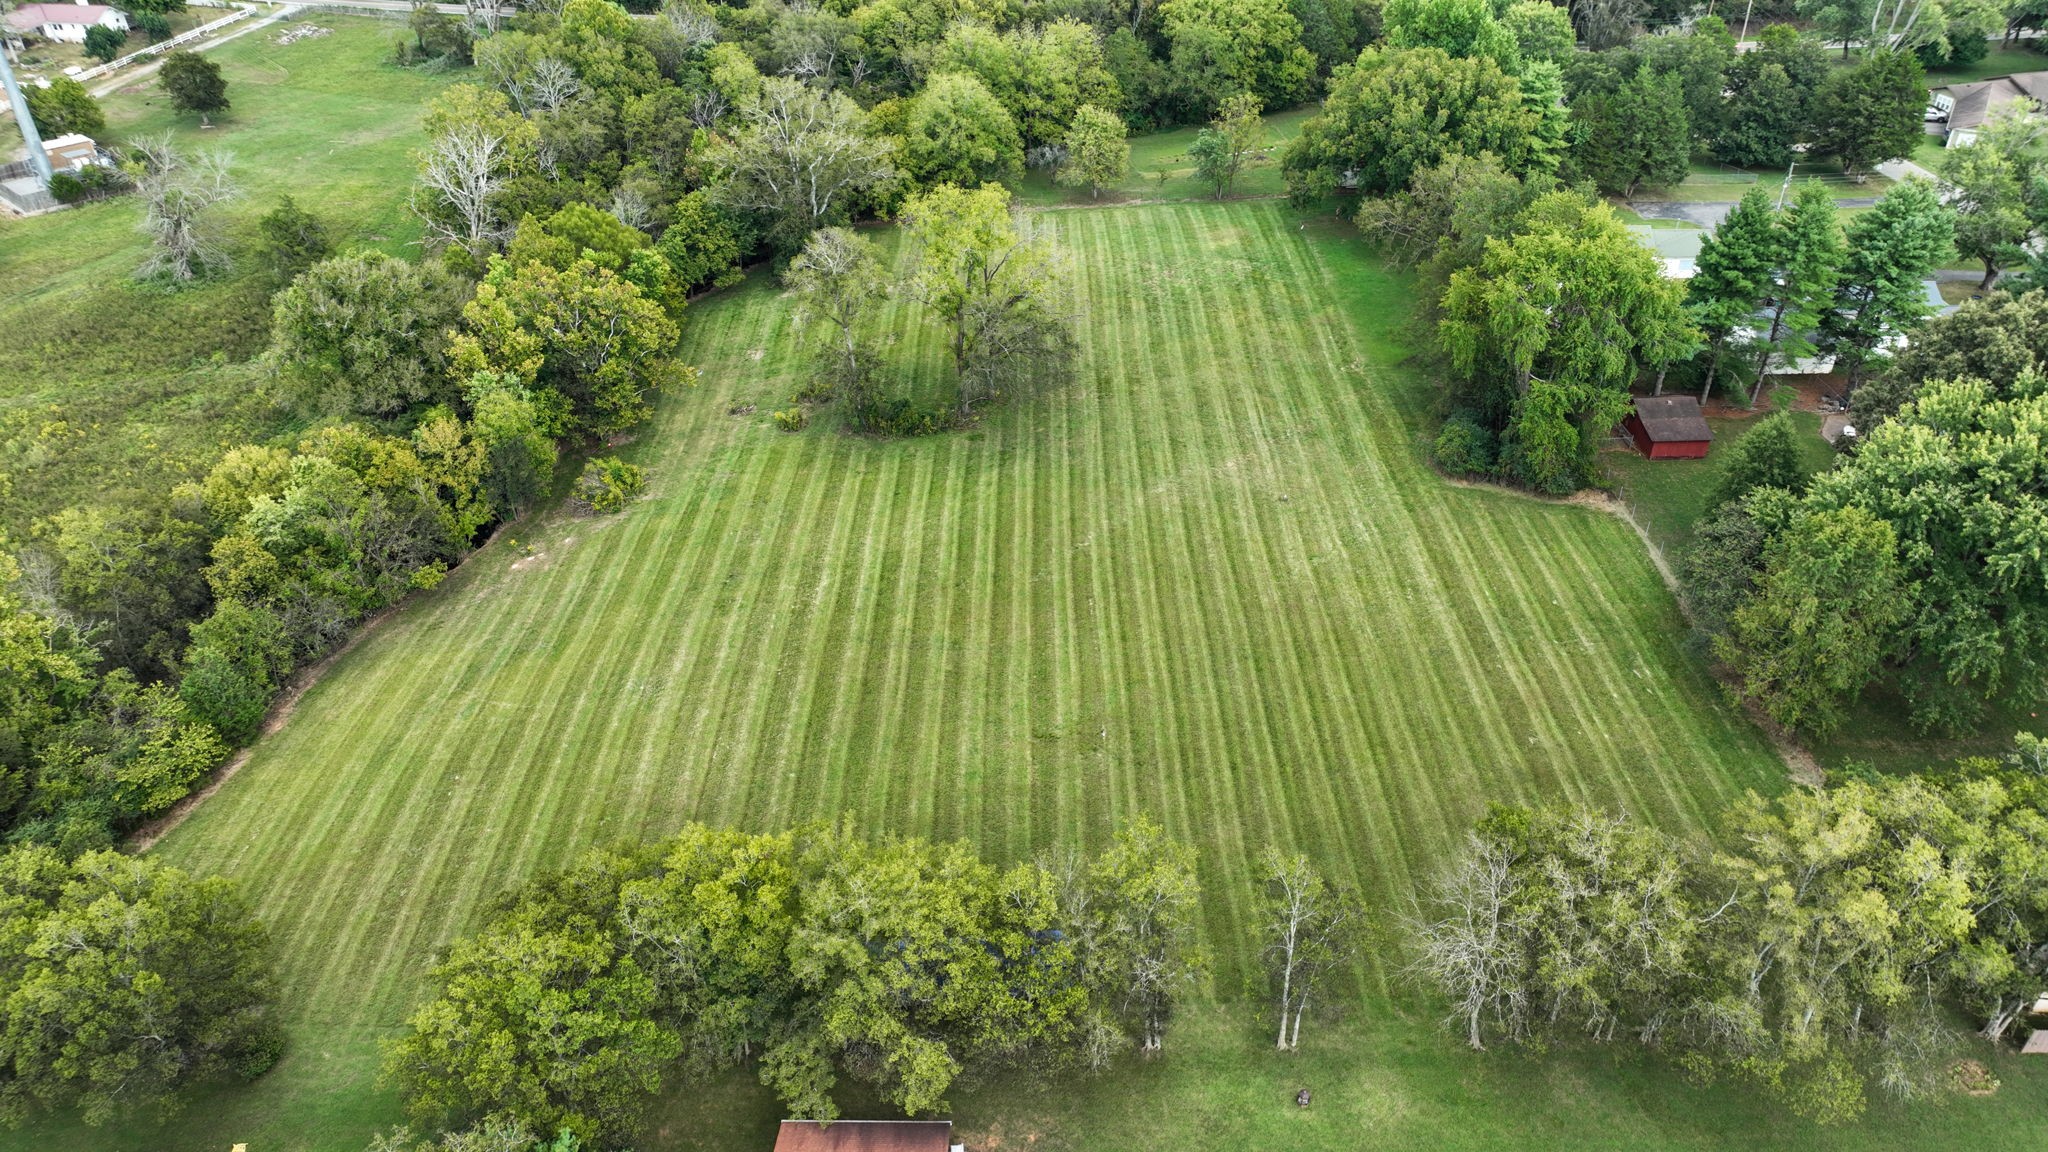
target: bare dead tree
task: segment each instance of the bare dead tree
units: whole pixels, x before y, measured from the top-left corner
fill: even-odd
[[[504,239],[510,233],[491,202],[503,183],[503,171],[508,155],[505,137],[498,130],[476,123],[457,126],[433,140],[423,160],[412,206],[435,238],[478,253]]]
[[[1517,1039],[1526,1034],[1530,1009],[1529,994],[1513,937],[1510,902],[1516,888],[1511,851],[1505,845],[1473,836],[1467,853],[1432,885],[1424,904],[1411,919],[1411,934],[1420,947],[1410,973],[1441,990],[1455,1006],[1449,1021],[1463,1024],[1470,1047],[1482,1051],[1489,1023]]]
[[[463,0],[465,8],[465,18],[472,29],[485,35],[494,35],[499,31],[503,13],[498,0]]]
[[[685,47],[691,49],[706,48],[717,41],[718,26],[716,20],[707,9],[683,0],[672,0],[664,6],[663,13]]]
[[[137,271],[140,278],[186,283],[208,272],[228,269],[232,262],[215,234],[210,209],[240,194],[229,173],[231,156],[218,150],[188,157],[178,151],[168,135],[136,141],[129,148],[140,159],[132,175],[145,206],[139,228],[152,239],[151,255]]]
[[[520,83],[530,107],[552,114],[559,111],[578,97],[582,91],[581,83],[570,65],[556,57],[545,57],[537,62]]]
[[[771,77],[763,81],[759,96],[742,111],[744,126],[731,140],[715,146],[706,157],[710,165],[727,173],[717,192],[730,207],[767,213],[776,219],[771,233],[784,250],[794,250],[818,227],[827,222],[846,197],[894,177],[893,142],[869,132],[865,113],[852,100],[839,93],[820,93],[791,78]]]
[[[713,88],[707,87],[692,94],[689,117],[692,123],[700,128],[710,129],[721,118],[725,115],[728,106],[723,94]]]

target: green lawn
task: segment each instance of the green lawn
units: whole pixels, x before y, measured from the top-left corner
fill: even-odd
[[[227,73],[232,109],[209,130],[171,113],[152,79],[141,81],[104,101],[113,137],[122,141],[171,129],[187,147],[227,149],[245,197],[224,212],[228,249],[241,259],[232,275],[177,293],[137,283],[130,276],[146,255],[138,201],[127,197],[0,225],[0,362],[0,533],[20,533],[28,521],[68,503],[160,489],[211,463],[224,446],[276,433],[289,424],[265,396],[263,374],[247,362],[267,344],[271,279],[250,256],[255,220],[287,192],[326,223],[339,246],[414,252],[420,230],[404,208],[422,107],[450,78],[400,69],[385,63],[395,22],[321,15],[334,34],[283,46],[273,43],[283,24],[253,32],[210,53]]]
[[[1707,510],[1706,503],[1725,466],[1730,448],[1770,410],[1767,403],[1755,416],[1708,418],[1716,440],[1708,457],[1696,460],[1648,460],[1632,450],[1605,452],[1601,457],[1608,483],[1614,487],[1666,556],[1672,559],[1688,540],[1694,524]],[[1808,468],[1818,470],[1831,466],[1837,454],[1819,435],[1820,415],[1797,410],[1792,415],[1801,437],[1799,442]]]
[[[588,845],[702,819],[762,828],[843,813],[874,829],[968,838],[997,859],[1056,844],[1098,845],[1120,816],[1149,811],[1199,846],[1213,974],[1166,1057],[1084,1084],[984,1083],[954,1101],[972,1146],[1046,1149],[1697,1148],[1902,1149],[2014,1142],[2048,1103],[2048,1078],[2011,1073],[1998,1098],[1880,1117],[1845,1134],[1819,1135],[1737,1088],[1697,1089],[1658,1065],[1599,1051],[1554,1059],[1468,1055],[1432,1027],[1433,1008],[1396,988],[1398,905],[1491,800],[1600,802],[1694,833],[1740,788],[1779,788],[1784,770],[1687,653],[1675,608],[1631,529],[1600,512],[1443,484],[1416,450],[1425,398],[1385,336],[1407,311],[1409,283],[1374,264],[1350,234],[1266,201],[1052,213],[1085,316],[1079,379],[992,413],[973,432],[897,443],[774,428],[765,417],[798,383],[788,302],[763,278],[697,306],[686,327],[701,386],[668,399],[627,454],[652,470],[651,497],[616,520],[550,516],[516,528],[362,640],[237,777],[157,849],[172,862],[241,878],[280,940],[293,1049],[257,1086],[201,1099],[178,1122],[96,1132],[32,1127],[13,1146],[47,1149],[358,1149],[395,1104],[372,1087],[376,1045],[416,1000],[435,949],[475,926],[484,901]],[[1343,1023],[1318,1029],[1300,1057],[1273,1057],[1247,1002],[1252,855],[1273,842],[1307,850],[1372,894],[1381,931]],[[678,1087],[658,1110],[641,1150],[766,1148],[776,1108],[745,1074]],[[891,356],[927,375],[941,351],[935,332],[899,310]],[[1297,1081],[1316,1087],[1316,1108],[1292,1109]]]
[[[1985,58],[1973,64],[1952,68],[1946,67],[1927,70],[1926,82],[1931,87],[1970,82],[2010,74],[2041,70],[2048,65],[2048,57],[2031,47],[2021,46],[2006,48],[1994,46]]]
[[[1683,182],[1665,187],[1646,187],[1638,189],[1629,199],[1646,202],[1725,202],[1739,200],[1752,187],[1760,184],[1775,192],[1783,183],[1787,173],[1782,168],[1744,169],[1722,164],[1706,157],[1695,157]],[[1795,181],[1819,180],[1837,200],[1880,196],[1894,182],[1880,174],[1866,173],[1860,181],[1846,176],[1837,163],[1822,160],[1800,163],[1792,175]]]
[[[1134,137],[1131,142],[1131,173],[1123,182],[1094,199],[1086,189],[1064,188],[1053,183],[1050,171],[1032,170],[1017,186],[1017,198],[1023,203],[1046,206],[1099,204],[1106,201],[1151,200],[1186,201],[1213,197],[1210,187],[1195,180],[1193,163],[1186,153],[1202,128],[1197,126]],[[1266,115],[1268,155],[1243,170],[1232,189],[1231,197],[1276,196],[1286,192],[1278,162],[1285,144],[1299,134],[1302,123],[1321,110],[1313,105]]]

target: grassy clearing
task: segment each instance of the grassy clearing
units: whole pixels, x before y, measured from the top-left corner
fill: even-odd
[[[1091,197],[1087,190],[1066,188],[1054,184],[1049,171],[1033,170],[1017,186],[1017,199],[1023,203],[1045,206],[1077,206],[1133,200],[1189,201],[1212,198],[1211,188],[1195,180],[1193,162],[1187,153],[1202,128],[1196,126],[1132,138],[1131,174],[1114,188],[1106,189],[1100,199]],[[1269,148],[1263,162],[1243,170],[1232,190],[1232,197],[1277,196],[1287,191],[1278,163],[1284,145],[1300,133],[1302,122],[1321,111],[1318,105],[1273,113],[1264,117]]]
[[[222,447],[285,430],[289,423],[264,396],[262,374],[246,362],[268,341],[270,277],[246,258],[230,276],[178,293],[135,283],[130,275],[146,255],[134,198],[116,199],[31,219],[0,222],[0,328],[11,336],[0,348],[0,474],[0,532],[20,532],[29,520],[77,500],[156,489],[210,464]],[[395,23],[321,15],[334,34],[281,47],[273,42],[284,23],[249,34],[212,52],[227,74],[232,110],[210,130],[172,114],[152,79],[140,81],[104,101],[117,140],[171,130],[189,147],[220,147],[233,153],[245,197],[225,212],[230,252],[248,255],[255,220],[287,192],[327,224],[338,246],[408,252],[420,235],[404,206],[421,108],[449,79],[384,64]]]
[[[1981,60],[1969,65],[1929,69],[1926,73],[1927,84],[1931,87],[1970,82],[2016,73],[2040,70],[2048,65],[2048,57],[2027,44],[2039,42],[2033,40],[2011,48],[1995,47]]]
[[[158,851],[184,866],[241,877],[281,940],[295,1047],[255,1088],[200,1101],[180,1123],[93,1133],[51,1127],[27,1131],[40,1149],[357,1148],[394,1105],[370,1087],[375,1041],[403,1019],[434,949],[474,925],[482,901],[590,844],[703,819],[763,828],[843,812],[876,829],[967,837],[996,858],[1100,841],[1121,815],[1148,810],[1200,845],[1214,976],[1168,1058],[1096,1084],[987,1084],[955,1100],[968,1131],[1047,1149],[1463,1147],[1927,1147],[1920,1114],[1828,1141],[1735,1090],[1696,1091],[1665,1071],[1595,1054],[1547,1063],[1460,1053],[1394,985],[1397,953],[1376,947],[1348,1022],[1323,1031],[1300,1059],[1273,1058],[1245,1001],[1251,857],[1267,841],[1299,846],[1365,884],[1386,915],[1490,800],[1591,800],[1697,833],[1739,788],[1777,788],[1783,771],[1683,649],[1676,612],[1631,530],[1601,513],[1442,484],[1419,461],[1419,388],[1383,335],[1406,310],[1408,285],[1367,260],[1354,239],[1267,202],[1058,213],[1051,218],[1076,261],[1086,324],[1080,379],[997,412],[971,433],[904,443],[775,431],[765,416],[799,377],[787,303],[761,278],[700,306],[687,325],[701,388],[669,399],[628,455],[653,470],[653,496],[615,521],[548,517],[513,531],[369,636],[305,697],[291,723]],[[642,1149],[765,1147],[774,1103],[744,1076],[675,1092]],[[2001,1097],[1932,1114],[1979,1139],[2016,1135],[2043,1101],[2040,1078],[2015,1077]],[[898,362],[934,364],[937,334],[899,313]],[[1297,1078],[1318,1088],[1316,1109],[1291,1109]]]
[[[1707,500],[1720,480],[1731,447],[1771,410],[1767,404],[1752,415],[1707,418],[1716,440],[1710,456],[1697,460],[1648,460],[1632,450],[1605,452],[1601,458],[1608,484],[1614,486],[1658,547],[1671,558],[1688,542],[1694,524],[1708,511]],[[1800,435],[1799,442],[1807,468],[1818,470],[1831,466],[1837,454],[1819,435],[1821,417],[1815,412],[1796,411],[1791,414]]]
[[[1783,169],[1745,169],[1723,164],[1706,157],[1695,157],[1685,180],[1667,187],[1647,187],[1639,189],[1630,199],[1643,202],[1694,202],[1709,203],[1738,201],[1753,187],[1760,184],[1774,190],[1785,180]],[[1836,199],[1854,199],[1880,196],[1894,182],[1881,174],[1867,173],[1860,180],[1849,177],[1834,162],[1817,160],[1799,163],[1794,180],[1819,180]]]

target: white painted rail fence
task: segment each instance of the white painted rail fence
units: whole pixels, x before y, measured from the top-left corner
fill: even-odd
[[[227,16],[96,67],[71,74],[72,78],[82,82],[111,73],[137,61],[175,49],[183,45],[208,36],[219,29],[255,14],[255,9],[248,7],[238,7]]]

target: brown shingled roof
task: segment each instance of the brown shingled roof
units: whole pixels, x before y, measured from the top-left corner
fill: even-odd
[[[1636,414],[1653,443],[1712,441],[1713,435],[1702,414],[1697,400],[1688,394],[1667,396],[1635,398],[1634,402]]]
[[[836,1121],[826,1128],[813,1121],[785,1120],[781,1124],[774,1152],[949,1152],[951,1133],[951,1121]]]

